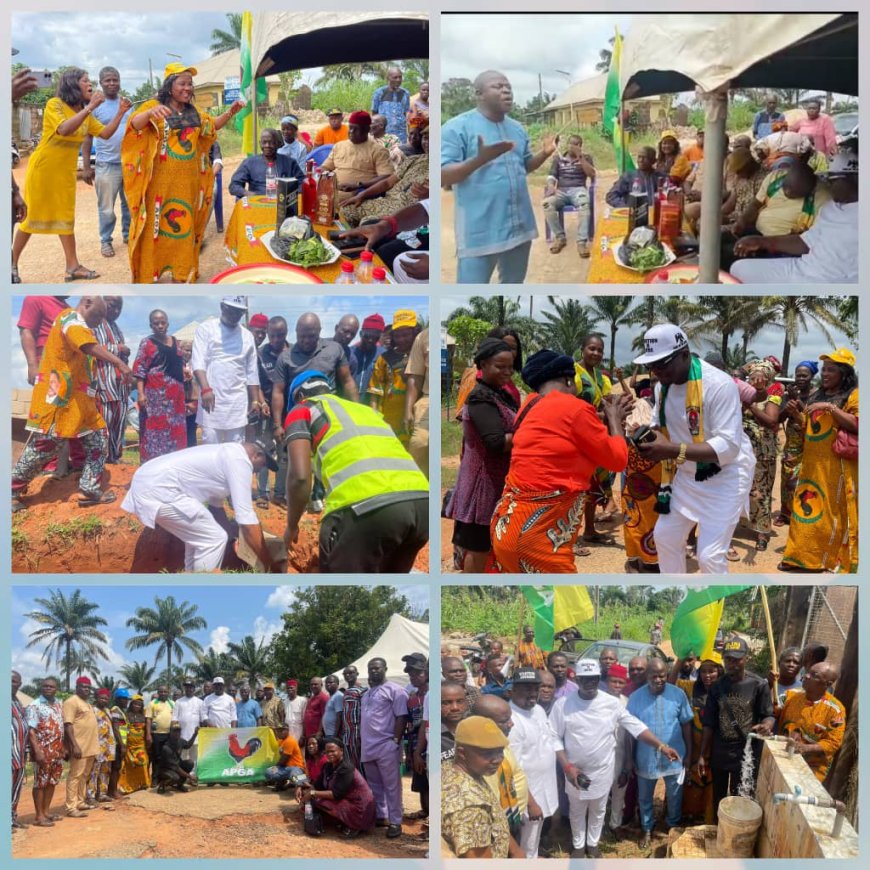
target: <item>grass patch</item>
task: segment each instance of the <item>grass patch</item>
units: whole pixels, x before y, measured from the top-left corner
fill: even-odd
[[[13,526],[11,533],[11,545],[13,551],[21,551],[25,549],[29,543],[29,540],[25,532],[21,529]]]
[[[138,449],[125,449],[122,454],[122,461],[127,464],[135,466],[140,464],[140,453]]]
[[[97,540],[106,525],[98,516],[92,516],[72,519],[65,523],[49,523],[44,532],[44,541],[51,544],[56,542],[68,546],[78,540],[89,541]]]

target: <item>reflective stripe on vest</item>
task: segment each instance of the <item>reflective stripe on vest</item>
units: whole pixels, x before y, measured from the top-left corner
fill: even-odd
[[[322,395],[307,400],[319,405],[329,421],[327,433],[318,445],[315,460],[315,469],[326,490],[324,515],[343,508],[394,493],[418,492],[422,495],[428,493],[428,481],[390,427],[377,412],[367,406],[330,395]]]

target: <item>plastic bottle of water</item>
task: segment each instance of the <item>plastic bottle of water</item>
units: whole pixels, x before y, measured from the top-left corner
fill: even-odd
[[[374,285],[375,284],[381,285],[387,283],[386,278],[386,270],[380,267],[375,267],[372,271],[372,279],[370,283]]]
[[[364,250],[360,255],[358,264],[356,268],[356,282],[362,284],[370,284],[372,281],[373,259],[373,252]]]
[[[277,200],[277,176],[274,164],[267,163],[265,176],[266,196],[271,200]]]
[[[354,273],[354,264],[350,261],[344,261],[341,265],[341,270],[335,281],[335,284],[356,284],[357,280]]]

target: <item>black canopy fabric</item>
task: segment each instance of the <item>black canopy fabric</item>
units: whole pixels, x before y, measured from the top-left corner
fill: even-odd
[[[730,79],[730,88],[783,88],[816,90],[858,96],[858,13],[845,13],[809,35],[750,66]],[[697,84],[688,76],[674,70],[649,69],[636,71],[625,85],[624,96],[631,99],[666,93],[676,93],[694,90]]]
[[[270,46],[258,67],[257,77],[283,72],[340,63],[380,62],[398,59],[429,58],[429,29],[427,20],[385,17],[344,25],[337,20],[335,26],[329,26],[290,36]]]

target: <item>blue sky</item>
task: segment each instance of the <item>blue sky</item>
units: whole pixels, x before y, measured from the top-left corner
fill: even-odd
[[[837,346],[852,346],[844,333],[836,329],[828,328],[834,340],[833,345],[829,344],[823,335],[810,324],[810,331],[802,333],[796,347],[791,350],[791,369],[798,362],[805,359],[816,360],[820,354],[828,351]],[[783,330],[772,326],[762,330],[750,343],[750,348],[759,358],[772,354],[781,359],[783,348]],[[637,330],[624,327],[617,332],[616,359],[621,364],[632,358],[631,344]],[[441,297],[439,322],[444,322],[453,310],[467,304],[468,296],[446,295]],[[541,321],[541,311],[552,310],[545,295],[533,297],[533,317]],[[701,347],[692,347],[703,354],[719,346],[720,341],[711,339],[700,342]],[[529,314],[530,296],[508,297],[520,301],[521,314]],[[590,302],[589,297],[571,295],[570,298],[577,299],[585,304]],[[605,352],[609,353],[609,330],[601,329],[607,333]],[[731,345],[742,341],[742,335],[738,333],[737,337],[731,339]],[[567,294],[559,294],[556,298],[569,298]]]
[[[312,311],[318,314],[322,323],[322,337],[331,339],[336,324],[343,314],[354,313],[361,322],[365,316],[379,312],[388,324],[397,309],[411,309],[423,316],[428,316],[429,303],[426,296],[323,296],[294,294],[281,296],[248,296],[250,314],[261,312],[269,316],[282,315],[287,319],[292,340],[295,321],[303,313]],[[193,321],[219,315],[219,301],[217,297],[195,296],[124,296],[124,307],[119,322],[127,343],[134,353],[141,339],[149,334],[148,313],[158,307],[166,310],[170,319],[170,330],[174,331]],[[24,297],[13,297],[10,327],[10,342],[12,350],[10,379],[12,388],[27,388],[26,363],[20,344],[17,323]],[[71,295],[70,302],[74,305],[79,297]]]
[[[162,78],[165,64],[181,59],[184,63],[195,64],[210,57],[211,32],[215,29],[229,30],[226,12],[195,12],[175,13],[130,11],[25,13],[17,12],[12,15],[12,45],[21,52],[13,59],[36,69],[56,70],[61,67],[74,65],[85,69],[95,79],[102,66],[111,65],[119,70],[123,87],[131,92],[148,79],[150,60],[154,74]],[[303,72],[302,81],[312,86],[322,73],[320,67]]]
[[[102,674],[118,676],[118,668],[129,662],[146,660],[153,665],[156,647],[130,652],[124,646],[126,639],[136,633],[124,626],[138,607],[154,607],[154,597],[174,596],[178,602],[187,601],[198,606],[198,614],[207,619],[208,629],[191,634],[205,649],[214,648],[216,652],[225,651],[227,642],[240,642],[248,633],[257,639],[270,637],[282,627],[281,614],[289,608],[299,587],[283,586],[247,586],[243,587],[216,585],[211,587],[155,586],[64,586],[67,596],[79,587],[84,597],[99,604],[99,613],[109,624],[103,630],[109,640],[108,648],[109,660],[101,665]],[[27,680],[45,674],[40,647],[26,648],[29,634],[38,626],[25,613],[40,609],[34,599],[50,597],[50,587],[29,586],[12,588],[12,609],[11,666]],[[426,585],[395,587],[408,601],[419,615],[429,608],[429,590]],[[181,663],[193,661],[191,653],[186,653]]]

